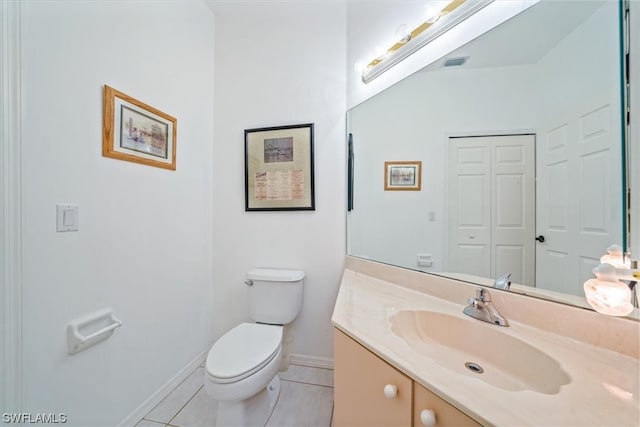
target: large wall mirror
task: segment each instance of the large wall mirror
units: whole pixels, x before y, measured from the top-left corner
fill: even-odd
[[[582,287],[608,246],[624,243],[622,155],[624,142],[621,107],[621,22],[618,1],[542,1],[462,47],[348,111],[348,129],[353,141],[353,208],[348,214],[348,254],[490,286],[498,276],[511,272],[512,290],[585,306]],[[421,191],[385,191],[385,162],[395,161],[421,162]]]

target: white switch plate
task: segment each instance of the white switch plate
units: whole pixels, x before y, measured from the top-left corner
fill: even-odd
[[[59,232],[78,231],[78,205],[70,204],[56,204],[57,211],[56,220],[56,230]]]
[[[435,212],[433,211],[429,211],[428,214],[428,221],[431,222],[435,221]]]
[[[417,265],[421,267],[432,267],[433,265],[433,258],[431,254],[417,254]]]

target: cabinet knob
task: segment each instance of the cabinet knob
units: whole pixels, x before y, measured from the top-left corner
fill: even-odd
[[[391,399],[396,397],[398,393],[398,390],[396,385],[388,384],[384,386],[384,393],[385,397]]]
[[[436,415],[434,411],[432,410],[425,409],[420,412],[420,416],[421,424],[426,427],[431,427],[436,426]]]

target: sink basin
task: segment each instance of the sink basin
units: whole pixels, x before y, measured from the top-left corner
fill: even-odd
[[[562,386],[568,384],[571,379],[556,360],[527,343],[504,332],[495,326],[478,320],[459,317],[432,311],[417,311],[405,310],[396,312],[389,318],[392,332],[403,339],[413,348],[422,354],[428,356],[441,366],[488,383],[499,388],[512,391],[529,390],[545,394],[557,394]]]

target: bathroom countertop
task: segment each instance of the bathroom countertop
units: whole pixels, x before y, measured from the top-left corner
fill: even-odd
[[[501,426],[578,426],[640,426],[640,361],[636,358],[546,331],[509,319],[510,327],[486,326],[520,339],[555,359],[571,380],[552,395],[530,390],[511,391],[490,385],[471,373],[459,372],[443,367],[427,355],[417,350],[391,330],[390,317],[400,310],[429,310],[466,319],[471,322],[481,322],[462,314],[463,305],[345,268],[332,319],[333,325],[350,336],[393,366],[482,424]],[[503,348],[507,355],[510,349]]]

